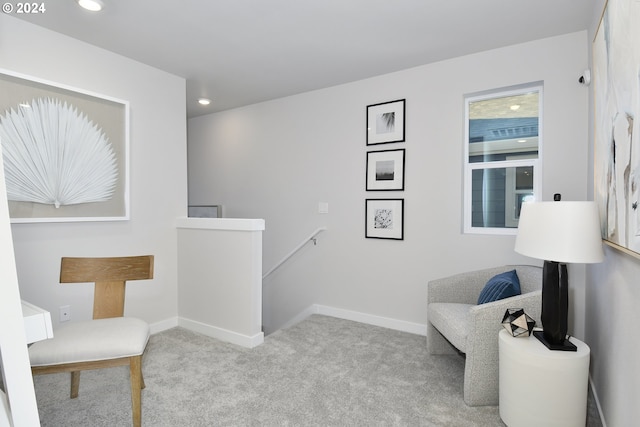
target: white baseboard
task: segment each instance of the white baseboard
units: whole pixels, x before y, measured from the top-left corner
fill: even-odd
[[[424,336],[426,336],[427,324],[421,324],[359,312],[322,305],[314,304],[301,312],[283,326],[283,328],[289,327],[303,320],[311,314],[319,314],[358,322],[414,334]]]
[[[288,321],[279,328],[281,329],[285,329],[294,325],[300,322],[308,317],[313,314],[318,314],[317,305],[311,305]]]
[[[291,327],[313,314],[319,314],[358,322],[423,336],[426,336],[427,324],[421,324],[359,312],[317,304],[313,304],[295,316],[283,325],[280,329]],[[264,343],[264,333],[261,332],[253,336],[244,335],[231,331],[182,317],[175,317],[150,325],[152,335],[153,334],[179,326],[223,341],[228,342],[247,348],[252,348]]]
[[[214,338],[247,348],[253,348],[263,343],[264,341],[264,333],[261,332],[252,336],[243,335],[238,333],[182,317],[178,317],[178,326]]]
[[[166,319],[162,321],[150,324],[150,334],[154,334],[173,328],[178,326],[178,317],[174,317],[172,318]]]
[[[596,406],[598,410],[598,414],[603,427],[607,427],[607,425],[604,418],[602,408],[599,400],[598,395],[592,380],[591,375],[589,375],[589,385],[591,389]]]

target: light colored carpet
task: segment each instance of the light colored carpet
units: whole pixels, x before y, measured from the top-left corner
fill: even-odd
[[[264,344],[253,349],[245,349],[179,328],[174,328],[151,337],[143,361],[143,369],[146,385],[142,397],[142,426],[485,426],[504,426],[499,417],[498,407],[467,407],[462,400],[464,360],[461,356],[431,356],[427,354],[424,337],[330,317],[313,315],[296,325],[268,336]],[[82,372],[79,398],[71,400],[68,396],[69,374],[42,375],[34,378],[42,426],[127,426],[131,424],[130,392],[127,367]]]

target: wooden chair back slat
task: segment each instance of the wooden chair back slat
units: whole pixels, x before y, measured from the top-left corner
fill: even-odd
[[[93,312],[93,319],[100,319],[116,317],[122,317],[124,314],[124,306],[126,282],[124,281],[95,281]]]
[[[152,254],[145,256],[96,258],[84,258],[62,257],[61,264],[60,283],[72,283],[95,282],[93,318],[98,319],[116,317],[122,317],[124,313],[124,302],[126,281],[133,280],[153,279],[153,272],[154,258]]]
[[[153,255],[145,256],[119,257],[95,258],[83,258],[63,257],[61,263],[60,283],[76,283],[102,281],[121,281],[149,279],[153,278]]]

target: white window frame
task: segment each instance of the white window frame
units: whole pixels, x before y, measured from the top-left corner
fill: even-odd
[[[500,168],[512,168],[524,166],[532,166],[534,175],[533,182],[533,190],[534,200],[541,200],[542,192],[543,124],[543,84],[539,82],[505,89],[499,89],[481,93],[464,96],[465,112],[464,156],[463,199],[463,233],[470,234],[514,235],[518,232],[516,227],[500,227],[472,227],[472,176],[474,170],[480,170]],[[509,159],[501,161],[492,161],[469,163],[469,132],[469,104],[475,102],[495,98],[509,97],[533,91],[538,91],[538,132],[537,145],[538,157],[525,159]],[[504,144],[501,140],[496,145]],[[505,211],[511,207],[505,206]],[[510,198],[506,194],[506,199]]]

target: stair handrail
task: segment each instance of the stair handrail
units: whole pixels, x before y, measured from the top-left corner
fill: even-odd
[[[290,252],[284,257],[272,268],[268,272],[264,274],[262,278],[263,280],[279,268],[290,258],[297,252],[301,249],[308,243],[312,240],[316,245],[316,236],[322,232],[327,230],[327,227],[320,227],[313,232],[310,236],[306,238]]]

